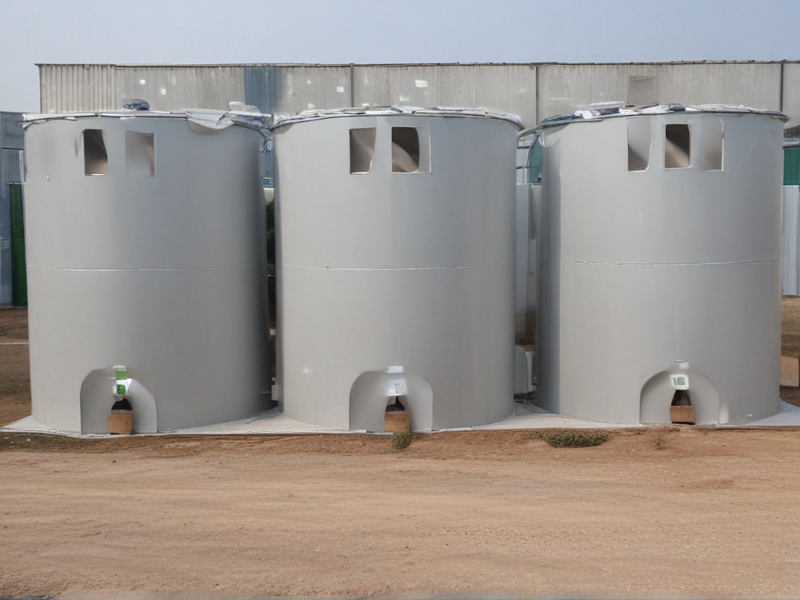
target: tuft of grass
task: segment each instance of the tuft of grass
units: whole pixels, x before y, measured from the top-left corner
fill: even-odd
[[[596,431],[564,430],[555,430],[540,433],[540,437],[552,447],[561,448],[577,448],[598,446],[609,440],[609,434],[604,432]]]
[[[392,448],[395,450],[402,450],[408,448],[411,444],[413,440],[412,434],[410,430],[406,430],[401,432],[395,432],[392,436]]]

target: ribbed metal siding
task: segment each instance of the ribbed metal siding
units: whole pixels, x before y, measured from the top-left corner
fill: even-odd
[[[23,144],[23,130],[21,124],[22,113],[15,113],[3,112],[0,116],[0,305],[10,304],[12,300],[12,253],[11,230],[11,183],[19,183],[21,179],[20,157]]]
[[[539,71],[536,66],[526,65],[492,65],[476,67],[476,105],[480,107],[507,112],[520,116],[525,126],[532,126],[536,124],[538,106],[537,95],[538,75]]]
[[[538,119],[571,112],[590,103],[620,101],[629,104],[648,104],[678,102],[686,104],[731,104],[778,110],[781,108],[781,64],[747,63],[647,63],[641,64],[560,64],[539,66],[538,96],[539,102]],[[792,106],[800,106],[799,100]]]
[[[534,65],[441,65],[353,66],[353,106],[376,106],[399,105],[432,107],[437,106],[450,106],[479,107],[508,112],[519,115],[526,124],[534,125],[536,121],[536,82],[537,70]]]
[[[438,100],[438,67],[433,65],[400,65],[396,66],[364,66],[354,67],[354,103],[359,106],[365,105],[376,106],[401,105],[418,106],[436,106],[440,104]]]
[[[640,97],[628,97],[628,102],[634,101],[644,103],[663,103],[678,102],[686,104],[732,104],[767,109],[780,110],[781,65],[776,63],[665,63],[657,64],[628,66],[628,93],[651,93]],[[653,77],[652,82],[647,81],[646,77]]]
[[[12,304],[12,274],[11,193],[12,184],[18,184],[21,179],[20,157],[23,151],[15,149],[1,149],[0,154],[0,305]]]
[[[198,108],[220,110],[229,110],[229,101],[246,102],[244,68],[236,66],[176,67],[118,67],[116,69],[116,82],[117,108],[121,108],[122,102],[129,99],[140,98],[148,101],[152,110],[177,110],[183,108]]]
[[[792,63],[788,62],[783,64],[783,82],[782,89],[783,93],[782,104],[782,110],[792,118],[785,126],[790,128],[800,125],[800,63]]]
[[[533,126],[544,117],[571,112],[589,103],[613,101],[641,104],[664,102],[740,104],[761,108],[781,109],[794,118],[800,117],[800,63],[660,63],[620,64],[519,64],[299,65],[206,65],[172,66],[40,65],[42,112],[119,108],[123,98],[143,97],[155,109],[172,110],[189,107],[226,109],[228,101],[237,100],[274,112],[294,113],[309,109],[336,108],[355,105],[477,106],[519,114],[526,126]]]
[[[554,115],[571,113],[581,107],[591,103],[626,100],[628,77],[628,65],[545,65],[538,68],[538,121]]]
[[[800,185],[783,186],[783,244],[782,267],[782,295],[800,295]]]
[[[0,112],[0,148],[7,149],[23,149],[22,113]]]
[[[89,110],[103,110],[121,108],[117,103],[115,66],[111,65],[41,65],[40,70],[40,109],[42,113],[54,113]]]
[[[268,74],[269,111],[278,114],[296,114],[306,110],[321,109],[335,109],[353,105],[351,97],[351,67],[307,66],[283,66],[270,68]]]
[[[16,306],[27,306],[27,279],[25,254],[23,204],[21,184],[10,184],[10,218],[11,224],[10,231],[12,295],[12,303]]]
[[[265,67],[247,67],[243,69],[244,83],[244,100],[247,105],[256,106],[263,112],[269,113],[268,104],[269,93],[268,82],[268,69]]]

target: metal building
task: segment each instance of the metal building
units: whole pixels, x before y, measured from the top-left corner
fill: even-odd
[[[783,185],[783,243],[782,266],[782,295],[800,295],[800,185]]]
[[[588,110],[546,121],[542,125],[543,169],[538,252],[537,371],[541,404],[553,412],[599,421],[621,423],[670,423],[673,403],[692,407],[696,424],[746,423],[777,413],[779,396],[782,122],[787,119],[782,113],[735,108],[672,105],[635,109]]]
[[[229,101],[240,101],[271,114],[295,114],[307,110],[335,109],[347,106],[478,106],[519,115],[527,128],[550,116],[571,112],[590,103],[620,101],[629,104],[653,104],[679,101],[692,104],[733,103],[783,111],[793,117],[788,126],[800,125],[800,61],[699,61],[655,63],[487,63],[465,64],[444,63],[378,64],[263,64],[201,65],[138,65],[40,64],[41,113],[114,109],[130,98],[146,98],[154,110],[174,110],[191,107],[227,110]]]
[[[800,139],[796,138],[784,139],[783,218],[782,290],[782,294],[789,295],[800,295]]]
[[[20,237],[20,228],[16,226],[22,217],[22,201],[20,192],[23,139],[22,114],[3,112],[0,116],[0,305],[16,304],[21,305],[25,303],[24,266],[24,242]]]
[[[408,404],[413,431],[480,425],[500,420],[512,413],[514,373],[514,186],[516,121],[509,116],[474,110],[432,110],[395,108],[312,112],[279,121],[274,131],[278,249],[278,387],[285,414],[299,421],[344,429],[383,431],[386,403],[398,396]]]
[[[203,112],[159,113],[139,110],[26,117],[26,170],[25,181],[32,406],[34,420],[55,429],[87,433],[104,432],[114,400],[115,365],[127,367],[134,415],[133,432],[149,432],[224,422],[247,417],[267,407],[270,380],[266,322],[265,257],[265,208],[259,175],[259,159],[264,123],[260,116]]]

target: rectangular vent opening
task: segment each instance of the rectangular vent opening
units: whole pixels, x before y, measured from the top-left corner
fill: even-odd
[[[104,142],[102,129],[85,129],[83,132],[83,139],[85,170],[85,175],[101,175],[108,174],[108,158],[106,148]]]
[[[628,171],[642,171],[647,170],[649,166],[651,145],[651,126],[650,119],[646,118],[630,118],[627,123],[628,143]]]
[[[706,170],[723,170],[723,126],[722,121],[717,115],[710,115],[701,117],[696,133],[695,142],[697,150],[697,163],[700,168]]]
[[[350,174],[369,173],[372,167],[374,154],[376,135],[376,128],[370,128],[350,129]]]
[[[420,142],[418,130],[412,127],[392,127],[392,171],[405,173],[418,172],[420,169]]]
[[[126,170],[128,175],[151,177],[155,177],[155,158],[154,137],[154,133],[143,133],[126,130],[125,134],[126,142]]]
[[[666,124],[665,149],[665,168],[669,169],[676,168],[688,168],[690,165],[691,153],[690,130],[688,124]]]

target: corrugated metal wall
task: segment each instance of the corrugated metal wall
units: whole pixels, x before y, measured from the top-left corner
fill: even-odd
[[[118,108],[116,90],[116,67],[112,65],[40,65],[40,101],[42,113],[47,113],[90,110],[102,110]]]
[[[794,127],[800,125],[800,63],[797,62],[787,63],[782,64],[783,74],[782,78],[783,86],[782,110],[792,118],[786,127]]]
[[[783,186],[783,236],[784,240],[782,262],[782,295],[800,295],[800,186]]]
[[[154,67],[117,67],[115,98],[112,108],[121,108],[124,101],[137,98],[148,100],[152,110],[173,110],[183,108],[198,108],[228,110],[230,101],[245,102],[245,73],[243,67],[169,67],[155,68]]]
[[[663,103],[678,102],[686,104],[732,104],[779,110],[781,105],[780,96],[781,65],[777,63],[692,63],[684,64],[634,65],[630,67],[630,77],[635,78],[649,75],[654,77],[655,94],[647,98],[642,98],[643,103]]]
[[[628,76],[628,65],[546,65],[539,68],[539,87],[538,91],[539,101],[538,120],[554,115],[574,112],[579,107],[595,102],[626,101]]]
[[[310,109],[325,109],[367,105],[477,106],[519,114],[527,127],[546,117],[571,112],[589,103],[611,101],[641,104],[665,102],[742,104],[759,108],[784,109],[793,118],[789,125],[800,123],[800,63],[664,63],[636,64],[529,64],[302,65],[150,66],[80,65],[40,65],[42,112],[119,108],[126,98],[145,98],[154,109],[170,110],[191,107],[226,109],[229,101],[242,101],[270,112],[291,114]]]
[[[16,113],[4,112],[0,114],[0,148],[15,149],[23,149],[22,113]]]
[[[686,104],[736,104],[760,108],[781,109],[781,65],[773,63],[666,63],[652,64],[544,65],[539,67],[539,120],[553,115],[572,112],[581,106],[595,102],[619,101],[637,105],[678,102]],[[800,102],[797,107],[800,116]]]
[[[333,66],[298,66],[294,67],[269,67],[267,76],[268,102],[269,113],[294,114],[311,109],[339,108],[352,105],[351,94],[351,67]]]

